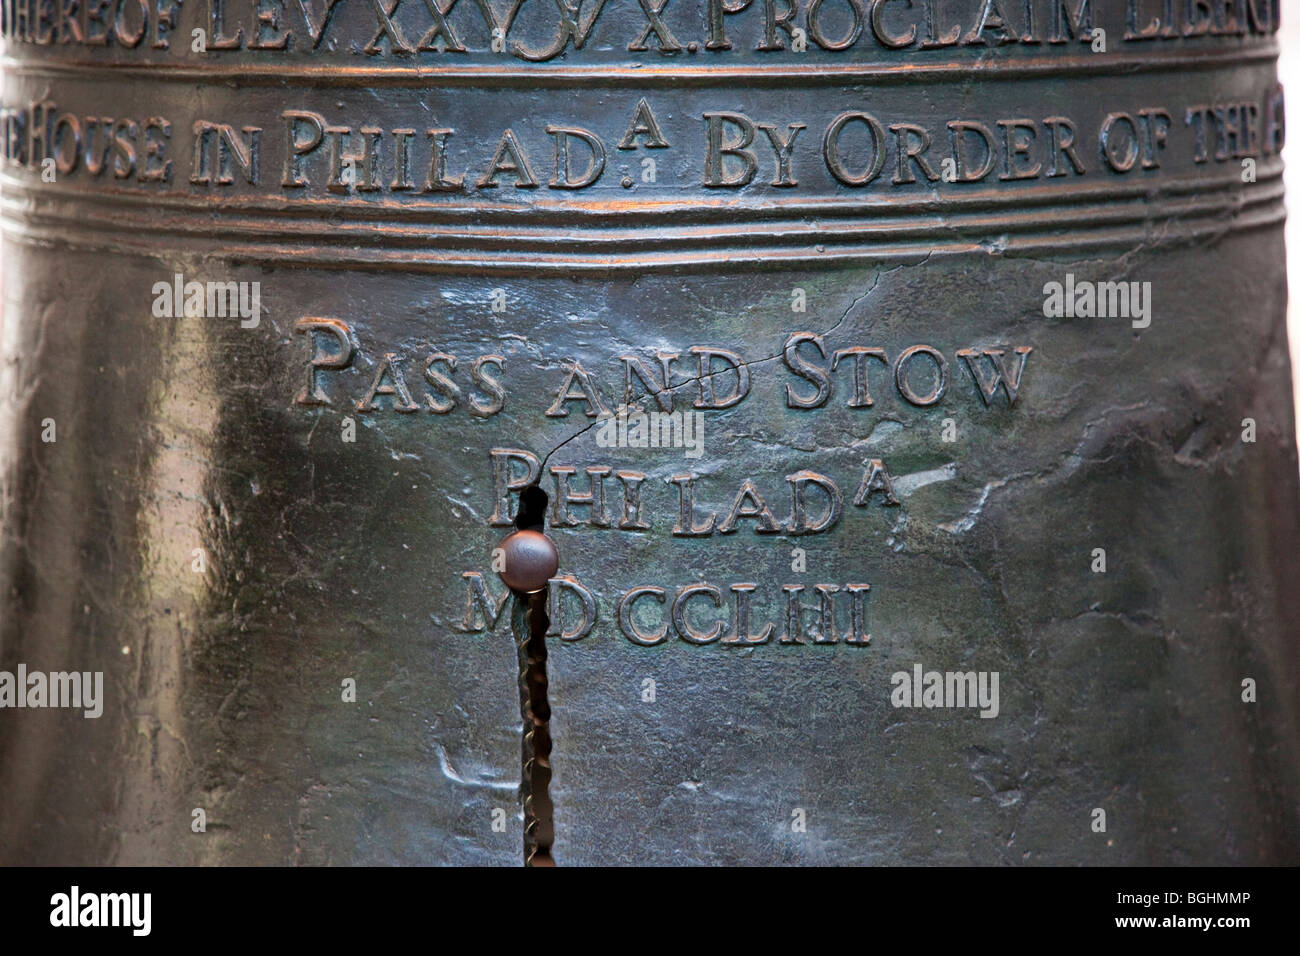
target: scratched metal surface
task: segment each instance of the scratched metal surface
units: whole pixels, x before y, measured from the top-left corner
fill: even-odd
[[[1300,857],[1297,467],[1284,324],[1285,290],[1275,176],[1244,192],[1234,163],[1197,163],[1181,121],[1159,173],[1107,174],[1094,140],[1081,153],[1089,177],[1051,181],[891,186],[893,155],[874,191],[842,186],[814,156],[836,113],[858,108],[941,131],[948,119],[1066,115],[1093,131],[1110,111],[1260,97],[1273,75],[1261,40],[1171,41],[1147,72],[1130,75],[1128,49],[1090,66],[1086,45],[809,52],[790,75],[749,83],[704,73],[712,65],[764,66],[761,9],[729,26],[735,56],[628,54],[640,8],[611,6],[584,51],[567,48],[534,83],[497,83],[525,59],[485,53],[483,24],[461,26],[465,60],[358,54],[376,26],[369,7],[343,0],[317,48],[216,53],[9,44],[4,107],[49,97],[77,115],[169,116],[174,170],[166,187],[75,178],[45,187],[33,169],[5,166],[0,412],[0,666],[104,671],[108,701],[97,721],[66,711],[0,710],[0,861],[7,863],[503,864],[521,862],[519,665],[507,608],[494,627],[464,631],[468,572],[480,572],[495,597],[492,449],[523,449],[557,467],[609,466],[608,505],[617,525],[620,470],[642,473],[644,530],[553,525],[564,574],[593,592],[598,617],[586,637],[548,645],[556,863],[1295,863]],[[470,188],[465,195],[330,192],[317,154],[302,190],[284,189],[283,109],[311,110],[354,127],[453,127],[447,170],[474,183],[509,125],[537,164],[538,190]],[[676,407],[692,407],[691,346],[739,352],[752,378],[743,403],[704,414],[703,451],[601,447],[579,400],[563,419],[544,415],[577,360],[611,409],[622,399],[621,355],[678,351]],[[781,585],[803,584],[805,645],[633,644],[617,623],[618,598],[631,587],[717,586],[725,606],[692,602],[691,625],[735,624],[732,584],[754,583],[752,627],[783,626]],[[771,161],[750,188],[718,192],[700,186],[705,109],[806,123],[795,192],[770,187]],[[789,476],[804,469],[832,478],[845,496],[842,519],[823,536],[758,535],[746,519],[732,535],[677,537],[678,474],[695,473],[698,512],[724,514],[749,478],[781,522],[790,514]],[[467,398],[475,358],[502,355],[505,408],[489,416],[394,412],[392,395],[357,413],[385,352],[399,356],[416,403],[424,403],[423,356],[453,353]],[[785,389],[812,390],[782,362],[783,344],[797,331],[823,335],[826,348],[882,347],[892,366],[870,365],[871,408],[855,408],[845,366],[824,408],[789,409]],[[188,182],[196,116],[263,126],[261,181],[215,191]],[[263,284],[261,325],[151,316],[152,286],[174,274]],[[890,676],[919,662],[928,669],[999,671],[1000,714],[892,708]],[[1042,289],[1065,276],[1151,281],[1154,322],[1044,318]],[[583,192],[550,192],[550,122],[588,127],[608,145],[606,176]],[[868,646],[817,645],[816,584],[867,583]],[[300,405],[314,339],[294,328],[304,316],[345,320],[358,343],[351,367],[319,376],[330,407]],[[959,349],[1031,347],[1017,404],[983,402]],[[899,352],[924,343],[947,358],[950,387],[933,409],[907,403],[891,380]],[[639,97],[650,99],[668,140],[657,183],[623,187],[648,151],[616,151]],[[850,503],[870,460],[886,462],[901,504]],[[542,50],[554,34],[554,16],[526,3],[510,35]],[[683,3],[678,40],[707,40],[706,10]],[[635,65],[666,63],[691,79],[641,79]],[[990,71],[1021,65],[1014,79],[971,77],[977,59]],[[415,74],[338,80],[356,66]],[[175,37],[193,27],[198,8],[178,8]],[[932,83],[898,79],[914,64],[932,70]],[[1259,702],[1241,703],[1241,678],[1257,680]],[[428,28],[402,7],[411,44]],[[43,419],[58,421],[58,442],[41,442]],[[1257,421],[1258,441],[1239,441],[1245,417]],[[837,629],[849,628],[847,595],[839,593]],[[1107,833],[1089,828],[1096,807],[1108,811]],[[356,679],[357,702],[340,701],[343,679]],[[806,549],[807,571],[791,571],[793,547]],[[1097,547],[1107,550],[1106,574],[1089,569]],[[185,67],[164,81],[140,66]]]

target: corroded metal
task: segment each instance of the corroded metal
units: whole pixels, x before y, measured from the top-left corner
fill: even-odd
[[[63,5],[4,0],[0,202],[4,230],[0,356],[0,674],[32,673],[102,675],[101,707],[0,706],[0,863],[520,863],[617,863],[1296,863],[1300,858],[1298,488],[1281,245],[1283,105],[1274,67],[1279,2],[1165,4],[1162,0],[741,0],[172,2]],[[562,557],[544,591],[513,597],[493,569],[493,551],[510,530],[541,526]]]

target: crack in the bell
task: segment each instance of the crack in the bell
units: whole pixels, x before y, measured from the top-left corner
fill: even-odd
[[[528,595],[516,595],[514,621],[520,664],[519,682],[523,727],[522,750],[522,769],[520,791],[524,815],[524,862],[527,867],[554,866],[552,851],[554,840],[553,805],[550,794],[551,764],[550,710],[547,693],[545,633],[550,623],[546,612],[547,588]]]
[[[550,625],[547,609],[549,587],[529,593],[515,592],[511,623],[518,654],[518,678],[522,727],[520,797],[524,818],[523,859],[527,867],[547,867],[555,865],[552,853],[554,839],[553,804],[550,794],[551,764],[550,710],[548,696],[546,633]],[[521,530],[544,532],[548,495],[533,486],[522,493],[515,524]]]

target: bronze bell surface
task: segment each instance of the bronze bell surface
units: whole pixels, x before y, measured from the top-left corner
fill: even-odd
[[[1300,861],[1299,522],[1282,232],[1283,97],[1274,71],[1281,0],[1167,5],[1159,0],[480,0],[225,0],[63,5],[3,0],[0,191],[0,862],[55,864],[1293,864]]]

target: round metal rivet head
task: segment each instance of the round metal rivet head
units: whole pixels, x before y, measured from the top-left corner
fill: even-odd
[[[503,553],[503,568],[498,573],[506,585],[513,590],[529,593],[541,590],[558,571],[558,552],[554,544],[548,536],[537,531],[519,530],[509,535],[498,545]]]

